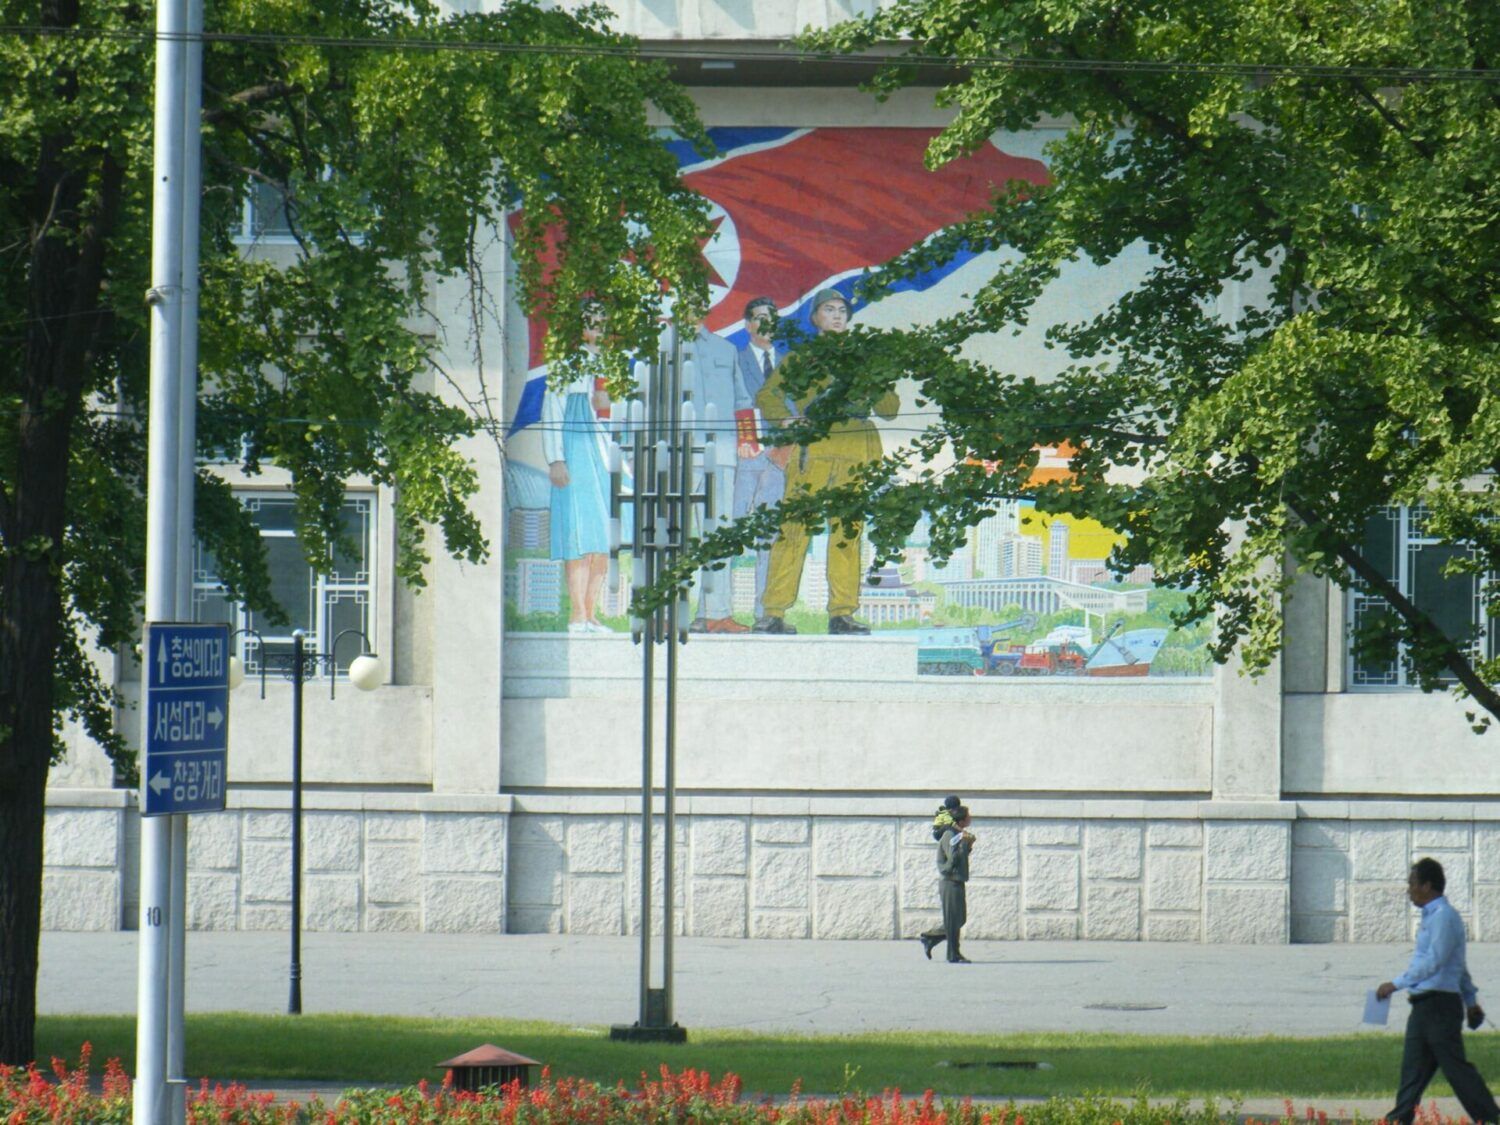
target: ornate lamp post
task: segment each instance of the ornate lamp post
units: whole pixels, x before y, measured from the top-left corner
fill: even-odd
[[[629,455],[618,437],[607,449],[612,491],[610,530],[613,569],[621,552],[630,554],[633,593],[651,585],[672,566],[693,539],[695,525],[709,532],[716,526],[714,494],[718,448],[711,429],[721,417],[732,416],[732,404],[690,402],[695,344],[682,340],[674,324],[653,363],[638,362],[636,370],[644,401],[628,418]],[[611,1027],[614,1040],[683,1042],[687,1033],[673,1018],[677,672],[679,647],[689,639],[687,601],[683,595],[643,617],[631,616],[633,642],[643,645],[639,1017],[635,1024]],[[661,937],[661,988],[652,988],[653,901],[652,868],[655,665],[654,645],[666,645],[663,768],[663,919]],[[702,583],[705,593],[729,574],[705,570]],[[700,420],[710,432],[702,445],[694,440],[694,426]],[[629,537],[623,531],[622,508],[633,507]],[[623,477],[627,458],[632,471],[628,487]],[[694,489],[694,476],[702,476],[702,489]]]
[[[358,636],[363,643],[363,652],[349,665],[349,680],[362,691],[373,690],[383,680],[383,666],[372,651],[367,635],[359,629],[346,629],[338,633],[326,653],[309,652],[305,647],[305,632],[300,629],[294,631],[292,652],[266,654],[264,638],[253,627],[236,630],[232,637],[244,634],[254,637],[260,652],[261,698],[265,698],[266,674],[271,667],[292,683],[291,865],[291,951],[288,1014],[302,1014],[300,941],[301,935],[303,686],[307,679],[325,670],[329,677],[330,699],[335,698],[338,669],[336,657],[340,642],[348,635]],[[228,680],[231,691],[244,681],[244,666],[237,657],[231,655]]]

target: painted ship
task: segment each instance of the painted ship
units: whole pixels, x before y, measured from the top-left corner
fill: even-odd
[[[1168,630],[1156,628],[1135,630],[1107,636],[1089,656],[1084,666],[1084,673],[1089,676],[1102,677],[1143,677],[1149,674],[1151,664],[1165,640]]]

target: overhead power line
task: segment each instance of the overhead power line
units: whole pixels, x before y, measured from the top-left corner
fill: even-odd
[[[1000,69],[1068,73],[1140,73],[1260,78],[1280,76],[1332,80],[1369,80],[1392,84],[1455,82],[1500,83],[1500,67],[1398,66],[1280,62],[1226,62],[1167,59],[1155,60],[940,54],[920,51],[867,54],[847,54],[797,49],[698,48],[632,43],[504,43],[495,41],[393,37],[357,37],[257,32],[206,32],[200,35],[161,36],[152,28],[67,28],[0,24],[0,34],[17,37],[138,41],[172,40],[273,47],[290,46],[420,52],[448,52],[569,57],[615,57],[687,62],[827,64],[867,68],[895,64],[978,69]]]

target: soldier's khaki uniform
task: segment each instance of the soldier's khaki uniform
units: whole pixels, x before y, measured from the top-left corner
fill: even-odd
[[[849,482],[859,466],[883,456],[883,446],[875,424],[866,416],[836,423],[823,439],[794,451],[786,470],[785,496],[791,497],[800,488],[815,491]],[[779,619],[795,603],[810,535],[800,523],[783,523],[771,550],[763,599],[764,613]],[[830,521],[827,565],[829,596],[827,611],[830,617],[855,614],[859,606],[861,526]],[[794,416],[783,391],[783,364],[776,367],[755,398],[764,419],[774,424]],[[891,390],[874,402],[873,412],[886,419],[894,418],[899,409],[899,396]],[[796,405],[802,411],[817,395],[811,390]]]

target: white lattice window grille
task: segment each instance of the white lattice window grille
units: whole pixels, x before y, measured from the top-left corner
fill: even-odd
[[[335,547],[327,573],[319,573],[307,561],[296,531],[294,500],[285,494],[243,493],[240,500],[259,529],[266,551],[272,594],[289,620],[280,625],[228,598],[212,554],[200,544],[195,545],[193,603],[195,621],[227,622],[232,629],[253,629],[262,636],[265,654],[291,653],[294,629],[302,629],[306,635],[304,643],[308,651],[323,652],[345,629],[358,629],[375,645],[373,608],[376,504],[373,496],[351,495],[344,500],[340,515],[344,542]],[[236,652],[249,675],[260,672],[263,651],[252,633],[239,633],[235,638]],[[361,651],[359,639],[350,637],[339,647],[337,672],[341,677]]]
[[[1432,618],[1452,638],[1474,637],[1476,655],[1493,657],[1500,652],[1500,631],[1484,612],[1485,594],[1498,579],[1496,575],[1444,574],[1446,563],[1468,553],[1466,548],[1434,539],[1426,530],[1428,514],[1424,507],[1388,507],[1368,520],[1361,553],[1407,597]],[[1379,690],[1417,687],[1415,679],[1401,654],[1387,661],[1357,657],[1351,648],[1348,654],[1348,685],[1355,690]],[[1388,601],[1356,586],[1348,592],[1348,619],[1351,636],[1376,616],[1391,613]]]
[[[292,233],[285,196],[277,186],[260,180],[254,180],[249,185],[242,199],[241,223],[235,237],[242,242],[268,241],[275,242],[292,242]]]
[[[260,179],[252,179],[247,185],[241,200],[241,218],[233,237],[240,244],[262,243],[277,244],[293,244],[298,241],[293,232],[291,204],[286,193],[279,185]],[[353,231],[347,234],[351,240],[358,243],[363,241],[363,232]],[[324,168],[320,178],[325,181],[331,180],[334,174],[332,168]]]

